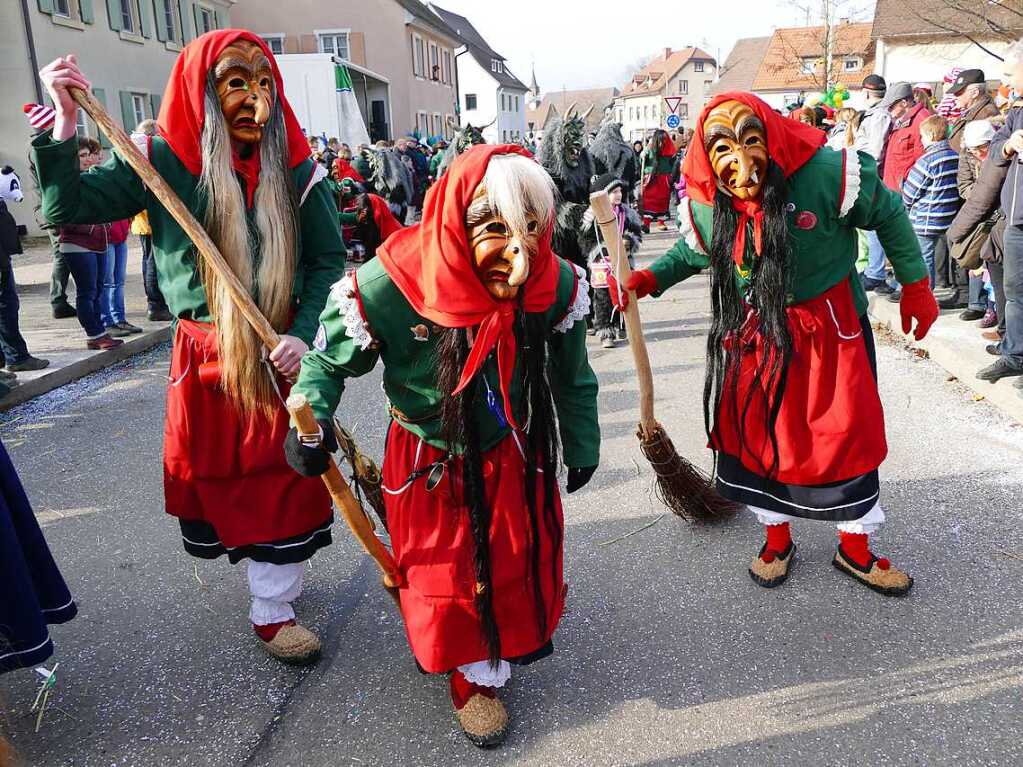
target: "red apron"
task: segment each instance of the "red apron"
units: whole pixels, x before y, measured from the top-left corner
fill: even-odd
[[[793,351],[776,426],[778,449],[777,472],[769,478],[786,484],[817,485],[851,479],[876,469],[887,455],[883,412],[848,280],[844,280],[821,295],[786,310]],[[744,467],[761,476],[766,476],[776,457],[767,433],[765,398],[760,392],[753,397],[746,414],[742,414],[758,363],[765,353],[755,317],[751,314],[741,334],[742,349],[736,399],[730,399],[734,379],[727,380],[712,436],[712,447],[739,458]],[[740,440],[738,420],[746,425]]]
[[[205,521],[213,526],[223,544],[229,548],[276,541],[301,535],[324,525],[332,516],[331,500],[320,478],[302,478],[286,462],[283,446],[289,427],[289,417],[282,404],[271,424],[261,415],[242,416],[216,383],[200,381],[200,370],[210,371],[218,359],[216,337],[211,324],[181,320],[176,327],[167,397],[164,442],[164,478],[166,511],[180,519]],[[282,383],[282,395],[287,396],[286,384]]]
[[[670,176],[666,174],[655,174],[648,175],[646,181],[642,188],[642,212],[651,215],[663,215],[669,212],[670,186]]]
[[[409,474],[443,458],[444,453],[395,423],[391,423],[382,471],[388,527],[396,561],[408,584],[398,592],[409,644],[420,666],[429,673],[442,673],[464,664],[487,659],[488,651],[475,610],[474,546],[466,508],[452,500],[449,470],[461,477],[460,461],[448,466],[441,482],[429,492],[425,475],[408,484]],[[557,545],[543,525],[543,477],[539,475],[536,490],[541,535],[539,539],[541,587],[547,609],[547,633],[538,635],[530,553],[534,544],[524,492],[525,462],[513,435],[509,436],[482,456],[487,498],[492,514],[490,545],[494,611],[504,658],[520,658],[545,647],[553,634],[563,610],[562,547]],[[560,495],[554,494],[559,529],[563,529]],[[461,495],[460,481],[456,481],[455,492]]]

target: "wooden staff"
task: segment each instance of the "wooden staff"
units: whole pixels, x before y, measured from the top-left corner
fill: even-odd
[[[90,92],[76,88],[70,88],[71,96],[96,123],[118,152],[180,226],[195,245],[199,253],[220,282],[227,287],[231,301],[253,328],[269,351],[275,349],[280,342],[280,337],[259,309],[248,290],[240,282],[207,233],[181,201],[177,195],[119,125],[114,122],[104,108]],[[401,577],[393,558],[374,533],[371,522],[345,481],[331,456],[329,468],[323,479],[338,509],[355,536],[384,572],[384,584],[392,592],[401,584]],[[298,403],[298,394],[289,398],[289,410],[300,434],[312,423],[313,434],[319,434],[315,417],[304,397]],[[290,408],[291,400],[295,400],[295,409]]]
[[[640,389],[640,421],[637,434],[645,456],[655,470],[659,497],[672,511],[683,518],[700,520],[717,519],[733,514],[735,507],[716,493],[708,477],[701,470],[678,454],[671,440],[655,417],[653,375],[641,323],[637,298],[634,292],[628,291],[628,302],[624,314],[630,349],[632,353]],[[615,281],[607,288],[625,291],[632,273],[614,212],[607,191],[601,191],[590,195],[590,204],[602,238],[611,258]]]

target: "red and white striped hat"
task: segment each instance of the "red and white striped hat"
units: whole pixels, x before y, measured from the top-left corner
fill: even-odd
[[[29,103],[23,105],[23,111],[27,116],[30,126],[35,130],[40,131],[49,129],[53,126],[55,119],[55,110],[48,106],[40,104]]]

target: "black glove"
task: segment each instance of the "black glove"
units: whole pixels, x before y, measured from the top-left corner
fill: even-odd
[[[598,466],[589,466],[591,467],[573,468],[569,468],[568,473],[566,490],[570,494],[584,487],[589,482],[596,470]]]
[[[317,420],[323,432],[322,447],[307,447],[300,442],[296,428],[291,428],[285,441],[284,448],[288,464],[298,473],[307,477],[320,476],[327,471],[329,464],[329,453],[334,453],[338,449],[332,421],[326,419]]]

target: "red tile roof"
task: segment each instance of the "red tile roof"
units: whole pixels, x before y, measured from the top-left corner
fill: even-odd
[[[703,60],[715,63],[715,58],[698,47],[688,47],[678,50],[672,51],[666,56],[667,50],[662,53],[633,76],[632,80],[623,87],[621,94],[625,97],[656,94],[663,90],[669,81],[691,60]]]
[[[752,91],[785,90],[823,90],[824,27],[797,27],[776,29],[753,83]],[[845,23],[834,27],[835,41],[834,56],[836,60],[837,81],[849,87],[859,87],[863,79],[873,68],[874,48],[871,36],[872,25],[868,23]],[[845,71],[841,61],[847,56],[854,56],[862,59],[862,66],[855,70]],[[818,59],[814,76],[801,71],[804,59]]]

